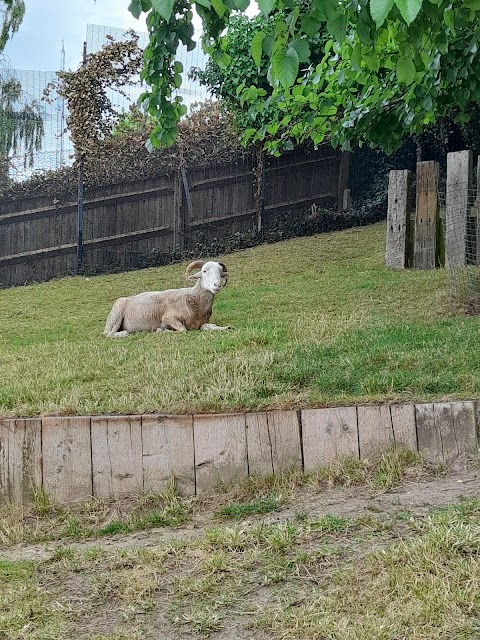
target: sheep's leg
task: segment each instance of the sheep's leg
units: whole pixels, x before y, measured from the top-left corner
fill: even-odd
[[[118,298],[112,308],[107,319],[104,331],[104,335],[108,337],[124,337],[128,335],[128,331],[120,331],[124,318],[127,298]]]
[[[183,323],[179,320],[173,317],[164,316],[162,319],[162,324],[157,330],[157,332],[166,331],[170,330],[173,331],[183,332],[187,330]]]
[[[231,327],[230,326],[226,326],[222,327],[214,324],[209,323],[205,323],[199,328],[202,330],[217,330],[222,331],[231,329]]]

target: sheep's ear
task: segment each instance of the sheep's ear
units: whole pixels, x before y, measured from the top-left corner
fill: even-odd
[[[190,274],[187,278],[188,281],[195,281],[201,278],[202,274],[202,272],[200,271],[194,274]]]

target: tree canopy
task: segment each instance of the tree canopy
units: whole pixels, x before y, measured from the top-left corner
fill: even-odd
[[[25,148],[24,165],[33,165],[34,152],[40,150],[44,132],[44,126],[41,106],[36,101],[30,100],[25,95],[18,80],[3,71],[0,75],[0,155],[7,159],[11,153],[15,153],[21,145]]]
[[[278,152],[287,140],[311,138],[317,144],[328,136],[333,144],[348,149],[354,144],[370,143],[391,152],[399,147],[405,134],[418,132],[455,107],[458,120],[468,119],[468,104],[480,102],[480,58],[478,54],[480,35],[480,0],[257,0],[266,27],[252,34],[250,50],[257,67],[267,64],[267,76],[271,91],[255,83],[238,85],[238,97],[252,112],[269,109],[273,103],[284,115],[267,129],[251,127],[250,137],[264,142],[271,151]],[[149,140],[153,146],[171,145],[178,134],[177,122],[187,110],[175,91],[181,84],[182,65],[174,59],[180,41],[190,50],[197,45],[193,39],[193,9],[199,14],[203,23],[202,46],[214,62],[225,69],[232,62],[223,35],[231,15],[247,9],[250,0],[131,0],[129,7],[135,17],[146,11],[150,42],[146,50],[142,76],[150,88],[141,97],[142,106],[158,122]],[[330,34],[319,62],[312,57],[312,42],[322,30]],[[268,32],[269,16],[280,13],[283,17],[276,21],[274,33]]]
[[[34,152],[40,150],[44,132],[42,110],[38,102],[29,98],[22,89],[20,82],[15,78],[12,71],[2,55],[0,61],[0,156],[2,160],[2,172],[8,164],[6,160],[12,152],[15,153],[21,145],[25,146],[24,165],[33,165]],[[4,49],[7,42],[13,34],[17,32],[22,22],[25,11],[25,5],[24,0],[3,0],[0,10],[2,14],[2,24],[0,34],[0,53]]]

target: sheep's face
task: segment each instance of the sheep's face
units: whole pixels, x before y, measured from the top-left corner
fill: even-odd
[[[202,267],[200,271],[190,276],[189,279],[196,280],[201,280],[202,287],[216,295],[221,289],[223,284],[223,280],[228,276],[225,267],[222,263],[214,262],[206,262]]]

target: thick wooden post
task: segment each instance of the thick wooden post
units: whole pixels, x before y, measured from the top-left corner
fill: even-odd
[[[388,201],[387,224],[386,257],[386,266],[394,268],[403,269],[408,266],[409,250],[410,215],[413,201],[410,172],[406,170],[391,170],[389,176]]]
[[[465,266],[467,261],[467,223],[469,190],[472,186],[472,172],[473,156],[471,151],[460,151],[447,154],[446,214],[446,228],[445,243],[446,265],[448,269]]]
[[[415,232],[414,257],[414,265],[416,269],[433,269],[438,265],[437,252],[437,229],[439,222],[438,190],[439,178],[439,166],[437,162],[431,161],[417,163],[417,182],[416,205]]]

